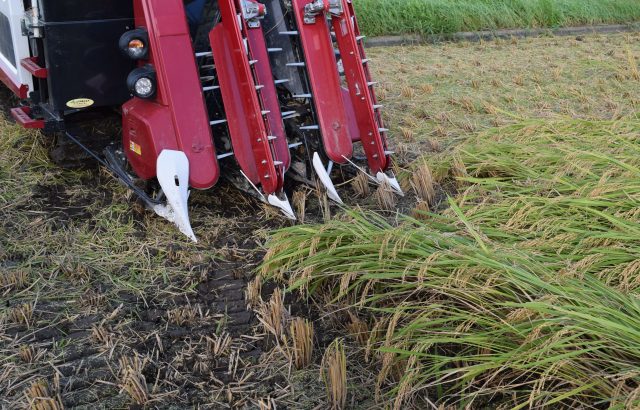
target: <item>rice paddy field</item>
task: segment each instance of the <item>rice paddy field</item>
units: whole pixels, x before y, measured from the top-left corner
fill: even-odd
[[[636,0],[360,0],[353,2],[363,29],[368,35],[417,34],[427,35],[434,34],[447,34],[466,31],[531,28],[549,28],[598,24],[627,23],[637,22],[640,18],[640,12]]]
[[[353,180],[350,208],[328,207],[322,195],[302,189],[295,193],[297,209],[306,222],[294,226],[276,217],[276,213],[226,185],[192,195],[192,220],[200,242],[192,245],[169,224],[144,210],[123,188],[101,169],[65,170],[50,163],[47,153],[50,144],[43,136],[23,131],[5,119],[0,120],[0,407],[45,409],[82,408],[436,409],[443,408],[636,408],[640,406],[640,265],[639,260],[640,89],[640,33],[369,49],[369,55],[393,137],[400,177],[408,196],[400,200]]]

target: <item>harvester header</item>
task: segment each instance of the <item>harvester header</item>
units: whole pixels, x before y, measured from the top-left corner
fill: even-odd
[[[22,102],[10,112],[23,127],[40,129],[59,146],[72,141],[76,150],[58,149],[58,161],[64,163],[83,155],[97,160],[139,196],[149,208],[176,224],[180,231],[196,241],[188,216],[189,189],[211,189],[223,176],[244,191],[277,208],[288,218],[296,218],[286,192],[293,186],[288,181],[322,187],[332,201],[343,203],[332,177],[340,166],[368,174],[371,184],[384,184],[402,195],[400,187],[390,168],[392,152],[388,150],[387,135],[365,51],[351,0],[6,0],[0,4],[0,79]],[[121,125],[109,128],[109,138],[103,142],[87,131],[110,120]]]

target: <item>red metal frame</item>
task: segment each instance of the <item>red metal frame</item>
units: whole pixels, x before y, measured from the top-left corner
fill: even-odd
[[[234,0],[220,0],[219,5],[222,20],[211,32],[209,36],[217,72],[230,134],[236,160],[247,177],[255,184],[260,183],[265,194],[271,194],[281,191],[283,184],[284,168],[276,165],[276,160],[269,137],[270,131],[262,113],[262,109],[256,88],[256,82],[249,61],[253,59],[250,48],[243,38],[242,12],[238,2]]]
[[[14,108],[10,110],[12,116],[18,124],[27,129],[43,129],[45,126],[45,121],[31,118],[31,108],[24,106],[20,107]]]
[[[348,85],[350,98],[359,131],[359,139],[362,143],[368,161],[369,167],[374,174],[386,170],[390,164],[390,159],[386,152],[386,142],[382,135],[380,130],[383,126],[382,118],[376,111],[374,107],[377,103],[376,97],[371,84],[372,80],[366,60],[365,52],[362,44],[358,39],[360,33],[351,2],[346,0],[342,0],[343,12],[339,15],[332,15],[332,22],[344,69],[346,81]]]
[[[13,78],[0,67],[0,81],[5,84],[5,86],[11,90],[18,98],[23,99],[28,99],[28,93],[29,89],[28,85],[24,84],[15,83],[12,79]]]
[[[272,142],[276,156],[283,164],[285,170],[289,169],[291,162],[291,157],[281,112],[280,105],[271,67],[267,48],[262,28],[258,20],[254,21],[254,25],[249,27],[246,21],[243,19],[244,30],[246,31],[249,46],[252,58],[256,61],[253,67],[257,81],[262,87],[259,93],[263,108],[269,112],[266,116],[271,135],[277,138]]]
[[[33,76],[40,79],[45,79],[48,75],[48,71],[46,68],[42,67],[38,64],[38,57],[29,57],[20,61],[21,66],[24,68]]]
[[[155,99],[149,100],[134,98],[123,105],[123,140],[128,159],[136,172],[141,178],[149,179],[156,176],[156,161],[161,152],[166,149],[183,151],[189,159],[190,169],[189,183],[191,187],[198,189],[206,189],[215,185],[219,178],[220,172],[207,111],[205,106],[202,87],[196,63],[182,0],[134,0],[136,26],[146,28],[149,34],[150,48],[149,62],[156,70],[158,91]]]
[[[328,25],[323,14],[318,15],[314,23],[305,23],[305,6],[310,0],[293,0],[292,3],[303,50],[304,50],[306,67],[313,97],[318,124],[320,128],[324,148],[329,159],[337,163],[344,164],[352,155],[353,145],[350,133],[346,107],[342,95],[340,78],[337,70],[335,56]]]

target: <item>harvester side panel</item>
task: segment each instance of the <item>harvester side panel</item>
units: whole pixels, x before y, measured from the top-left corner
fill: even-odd
[[[305,66],[311,86],[313,101],[325,151],[330,160],[343,165],[352,156],[353,146],[348,123],[347,112],[341,91],[341,83],[337,68],[334,50],[328,26],[324,16],[317,17],[314,22],[305,22],[305,6],[309,3],[308,0],[294,0],[292,1],[300,38],[305,57]]]
[[[198,189],[206,189],[215,185],[219,178],[220,173],[207,112],[205,106],[202,88],[196,64],[182,0],[135,0],[136,26],[148,29],[151,50],[149,62],[156,70],[158,87],[157,97],[153,100],[144,100],[134,98],[123,106],[123,119],[124,147],[134,170],[142,177],[151,178],[157,173],[155,166],[157,158],[164,149],[184,151],[189,161],[189,186]],[[151,152],[143,152],[142,147],[149,147]]]
[[[29,90],[33,90],[33,85],[32,78],[29,72],[21,66],[20,60],[30,57],[29,45],[27,37],[22,36],[20,20],[24,14],[24,9],[23,0],[6,0],[0,2],[0,80],[15,94],[22,99],[26,99]]]
[[[241,15],[234,0],[221,0],[219,4],[222,21],[210,32],[210,40],[229,130],[236,160],[247,177],[254,184],[260,184],[267,195],[281,191],[283,184],[283,167],[277,166],[269,135],[256,89],[256,83],[251,69],[248,44],[243,37],[243,27]]]
[[[260,96],[263,108],[267,111],[266,117],[268,122],[271,135],[277,137],[273,142],[275,154],[279,161],[283,162],[284,169],[287,170],[291,163],[291,158],[278,97],[265,40],[261,26],[257,21],[255,26],[247,27],[247,37],[252,56],[255,62],[254,67],[257,81],[262,88],[260,90]]]
[[[358,140],[362,142],[364,151],[367,157],[370,170],[375,174],[386,170],[389,165],[389,159],[386,153],[386,142],[381,134],[383,129],[382,121],[377,112],[377,102],[373,89],[374,83],[371,78],[368,67],[368,62],[366,58],[355,16],[350,1],[342,0],[343,10],[339,15],[332,15],[332,24],[336,37],[344,69],[345,77],[349,89],[350,103],[352,105],[359,132]]]

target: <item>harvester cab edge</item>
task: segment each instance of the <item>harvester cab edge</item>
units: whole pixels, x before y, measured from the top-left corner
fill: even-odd
[[[42,128],[46,133],[66,136],[109,169],[159,215],[175,223],[181,232],[196,241],[188,216],[189,189],[209,189],[223,176],[295,220],[295,214],[284,190],[286,178],[324,186],[330,200],[343,203],[331,177],[334,169],[343,166],[368,175],[370,183],[389,185],[398,195],[403,193],[390,169],[392,152],[387,149],[387,130],[384,126],[360,32],[351,0],[93,0],[8,0],[0,4],[0,78],[24,103],[11,111],[14,118],[26,128]],[[122,136],[121,145],[114,140],[102,156],[75,134],[77,120],[86,114],[116,112],[121,116]],[[157,181],[160,189],[153,193],[140,189],[134,180]]]

